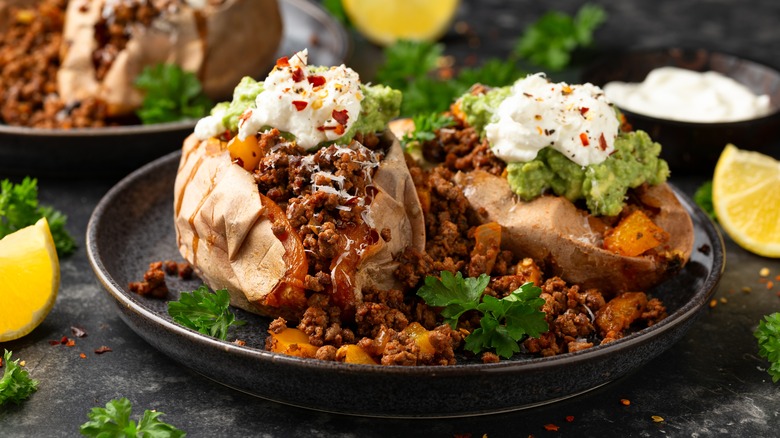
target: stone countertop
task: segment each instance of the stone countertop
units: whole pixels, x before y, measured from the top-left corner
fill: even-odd
[[[0,345],[26,361],[32,376],[40,381],[39,391],[21,405],[0,409],[0,437],[75,437],[89,410],[113,398],[126,397],[133,402],[135,419],[147,408],[165,412],[164,420],[188,432],[188,436],[349,437],[418,436],[422,437],[629,436],[776,436],[780,421],[779,388],[766,372],[767,362],[759,357],[752,333],[763,315],[780,310],[780,282],[770,290],[759,279],[760,268],[769,267],[772,278],[780,274],[780,261],[759,257],[742,250],[726,236],[727,267],[715,294],[716,306],[703,309],[690,331],[675,345],[633,373],[587,393],[552,404],[510,413],[457,419],[419,420],[376,419],[329,414],[276,404],[222,386],[188,369],[150,346],[126,326],[93,273],[86,256],[84,237],[91,212],[100,199],[120,178],[91,179],[85,176],[71,179],[39,178],[40,200],[69,215],[68,228],[78,241],[77,253],[61,261],[62,282],[57,303],[46,321],[27,337]],[[780,4],[770,0],[746,2],[718,0],[681,2],[668,0],[649,2],[601,2],[610,15],[607,23],[595,34],[598,48],[674,46],[701,46],[740,54],[770,64],[777,64],[780,57]],[[464,1],[459,16],[479,36],[479,45],[470,46],[461,35],[449,34],[445,39],[450,53],[460,60],[506,54],[522,28],[540,16],[545,6],[574,12],[579,2],[483,1]],[[704,181],[704,177],[674,175],[670,181],[689,195]],[[358,39],[353,54],[355,63],[368,65],[378,51]],[[74,347],[52,346],[48,342],[65,336],[76,339]],[[87,337],[73,338],[70,326],[84,327]],[[97,356],[94,350],[105,344],[114,351]],[[558,432],[546,431],[547,423],[559,426]],[[656,423],[653,416],[664,418]]]

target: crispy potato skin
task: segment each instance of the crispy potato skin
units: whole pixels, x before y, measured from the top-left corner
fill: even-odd
[[[486,222],[494,221],[502,225],[502,246],[520,255],[531,257],[545,264],[545,272],[586,288],[598,288],[608,292],[635,290],[646,290],[677,270],[689,260],[693,244],[693,226],[690,218],[667,184],[663,184],[638,190],[637,194],[642,202],[658,210],[652,221],[670,234],[670,239],[656,254],[633,257],[622,256],[602,249],[599,221],[564,198],[555,196],[543,196],[530,202],[522,202],[514,195],[505,179],[480,171],[456,174],[455,180],[463,189],[468,200],[476,210],[484,209]]]
[[[184,7],[168,15],[164,25],[151,26],[133,34],[126,47],[120,52],[102,81],[97,80],[91,56],[96,47],[95,24],[101,16],[102,1],[69,1],[63,35],[62,62],[58,74],[58,91],[64,102],[73,102],[96,96],[108,104],[109,116],[128,115],[141,105],[142,95],[133,84],[144,67],[161,63],[174,63],[198,75],[205,93],[213,99],[224,99],[230,96],[234,86],[244,76],[257,76],[269,67],[282,36],[282,23],[277,0],[227,0],[219,6],[208,5],[202,10]]]
[[[280,316],[292,321],[299,319],[307,305],[303,289],[290,276],[298,267],[285,264],[285,244],[273,232],[268,214],[270,206],[265,205],[251,174],[239,165],[231,162],[226,146],[215,139],[200,141],[192,135],[185,140],[174,189],[174,220],[179,250],[183,257],[192,264],[199,276],[213,289],[226,288],[231,294],[231,304],[249,311],[275,317]],[[388,133],[393,144],[373,176],[373,184],[378,190],[366,214],[366,222],[377,230],[390,228],[392,238],[388,241],[380,239],[363,251],[352,275],[352,299],[342,304],[342,310],[347,312],[362,300],[361,288],[370,285],[386,289],[400,286],[392,275],[397,266],[394,257],[410,245],[422,251],[425,244],[425,231],[422,211],[399,143]],[[280,294],[278,286],[286,281],[285,292]]]

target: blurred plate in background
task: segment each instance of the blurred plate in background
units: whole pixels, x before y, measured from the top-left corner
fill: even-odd
[[[156,158],[181,147],[183,139],[193,131],[195,120],[150,125],[141,125],[65,130],[39,129],[0,124],[0,177],[15,175],[41,176],[46,175],[66,176],[97,175],[122,175]],[[309,63],[316,65],[338,65],[344,63],[350,52],[350,42],[345,29],[319,6],[305,0],[280,0],[280,9],[284,25],[283,39],[277,52],[279,56],[286,56],[305,48],[309,48]],[[258,72],[257,78],[263,78],[267,72]]]

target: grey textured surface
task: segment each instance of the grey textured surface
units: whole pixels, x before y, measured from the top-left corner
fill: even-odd
[[[697,437],[716,436],[775,437],[780,427],[780,395],[765,370],[767,363],[759,357],[752,333],[762,315],[780,310],[779,284],[769,291],[757,278],[761,267],[769,267],[773,276],[780,274],[780,262],[746,253],[726,237],[727,267],[715,296],[718,306],[705,309],[686,336],[667,351],[629,375],[586,394],[551,405],[507,414],[451,420],[382,420],[321,413],[273,403],[222,386],[178,364],[149,345],[125,325],[88,265],[83,238],[91,211],[117,179],[95,179],[84,176],[68,179],[41,178],[41,200],[65,212],[70,218],[68,229],[80,240],[77,253],[62,261],[62,287],[55,307],[45,322],[26,338],[0,344],[25,360],[32,374],[41,381],[40,390],[21,406],[0,411],[0,437],[74,437],[91,407],[104,405],[109,399],[124,396],[134,402],[134,416],[149,408],[165,412],[163,419],[187,431],[189,436],[332,437],[378,437],[389,436],[450,437],[594,436],[637,437],[678,436]],[[775,66],[780,62],[780,3],[773,0],[749,1],[601,1],[610,14],[609,22],[596,34],[598,47],[649,47],[663,45],[701,46],[741,54]],[[465,1],[461,15],[480,36],[481,44],[476,49],[454,34],[446,39],[452,53],[462,60],[470,56],[499,56],[508,52],[516,35],[548,7],[574,11],[581,2],[485,1]],[[48,341],[70,335],[72,324],[86,328],[89,336],[76,339],[75,347],[49,346]],[[356,45],[354,64],[372,65],[376,49]],[[690,195],[703,178],[673,176],[671,181]],[[114,350],[99,356],[92,352],[103,344]],[[544,424],[558,424],[559,432],[545,432]],[[743,285],[753,288],[750,294],[741,292]],[[653,422],[653,415],[663,417],[664,422]],[[620,399],[629,399],[630,406],[621,405]]]

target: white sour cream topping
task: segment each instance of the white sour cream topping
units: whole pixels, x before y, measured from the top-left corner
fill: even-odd
[[[289,59],[289,66],[278,62],[264,82],[264,90],[256,97],[256,108],[248,110],[240,120],[238,137],[242,140],[268,126],[293,134],[298,145],[306,149],[312,149],[322,142],[336,140],[343,136],[356,121],[360,113],[363,96],[360,90],[359,74],[343,65],[322,71],[310,72],[307,67],[307,50],[303,50]]]
[[[486,135],[494,154],[506,162],[526,162],[534,159],[542,148],[551,147],[559,151],[572,161],[582,166],[602,163],[614,151],[614,141],[618,134],[619,122],[613,109],[605,98],[601,89],[591,84],[577,85],[549,82],[541,72],[516,81],[512,86],[510,96],[503,100],[496,111],[497,121],[485,126]]]
[[[633,112],[659,118],[682,121],[707,123],[746,120],[762,116],[771,112],[770,99],[767,95],[756,96],[747,87],[724,75],[713,71],[699,72],[673,67],[661,67],[650,72],[642,83],[609,82],[604,87],[604,91],[608,98],[619,107]]]
[[[212,114],[198,120],[194,129],[194,133],[197,139],[202,140],[206,140],[212,137],[216,137],[224,133],[227,130],[222,121],[223,121],[225,114],[225,110],[217,110]]]

